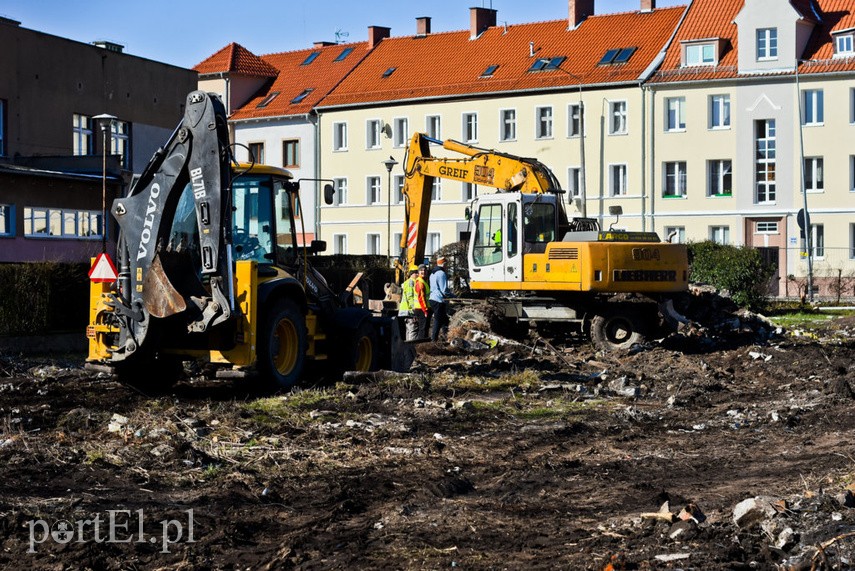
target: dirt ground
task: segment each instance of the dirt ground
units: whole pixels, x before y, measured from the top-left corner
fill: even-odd
[[[535,340],[477,351],[422,345],[412,373],[341,382],[260,399],[239,385],[190,377],[165,396],[146,396],[82,368],[82,358],[40,359],[0,355],[0,567],[21,569],[765,569],[855,568],[855,497],[847,487],[855,483],[853,321],[836,320],[820,330],[717,338],[714,342],[680,337],[621,353],[600,354],[584,343],[558,352]],[[733,512],[742,501],[755,498],[756,510],[736,524]]]

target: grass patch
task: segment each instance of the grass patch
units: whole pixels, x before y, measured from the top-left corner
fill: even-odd
[[[840,316],[835,314],[836,312],[825,312],[821,313],[813,312],[796,312],[771,316],[769,319],[777,325],[790,329],[804,328],[809,329],[819,327],[825,325],[831,320]]]
[[[477,414],[485,414],[490,413],[511,416],[521,420],[542,420],[559,419],[583,414],[617,405],[601,400],[576,401],[561,399],[556,399],[545,402],[527,402],[523,399],[509,398],[493,401],[472,401],[473,411]]]
[[[454,378],[449,381],[448,387],[459,391],[480,392],[492,392],[516,389],[520,389],[527,391],[542,384],[539,374],[533,371],[527,370],[520,372],[512,373],[495,378],[491,377],[481,377],[467,376]]]

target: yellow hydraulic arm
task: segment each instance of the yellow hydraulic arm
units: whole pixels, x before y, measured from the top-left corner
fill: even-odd
[[[452,140],[441,141],[416,132],[411,139],[404,162],[405,178],[403,193],[405,200],[405,210],[404,225],[400,247],[402,252],[406,252],[406,267],[411,266],[419,262],[424,256],[431,202],[431,191],[434,177],[445,178],[495,188],[501,191],[511,191],[525,193],[542,193],[560,191],[560,186],[552,172],[544,165],[535,159],[521,157],[476,147]],[[447,150],[462,154],[467,158],[445,158],[431,156],[429,143],[440,145]],[[561,219],[566,221],[566,215],[562,211]]]

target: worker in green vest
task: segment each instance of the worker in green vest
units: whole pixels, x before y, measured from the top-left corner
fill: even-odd
[[[402,285],[402,291],[401,300],[399,304],[399,317],[403,318],[405,323],[406,341],[412,341],[417,337],[418,323],[413,311],[416,304],[416,299],[415,282],[418,271],[417,266],[411,266],[407,277]]]

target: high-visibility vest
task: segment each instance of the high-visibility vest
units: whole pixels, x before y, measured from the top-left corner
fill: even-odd
[[[402,295],[398,310],[406,311],[414,309],[416,296],[415,291],[415,284],[414,279],[410,278],[405,281],[402,285]]]
[[[414,309],[420,309],[426,313],[429,308],[428,301],[430,293],[430,288],[428,282],[420,276],[416,277],[415,292],[415,300],[412,307]]]

